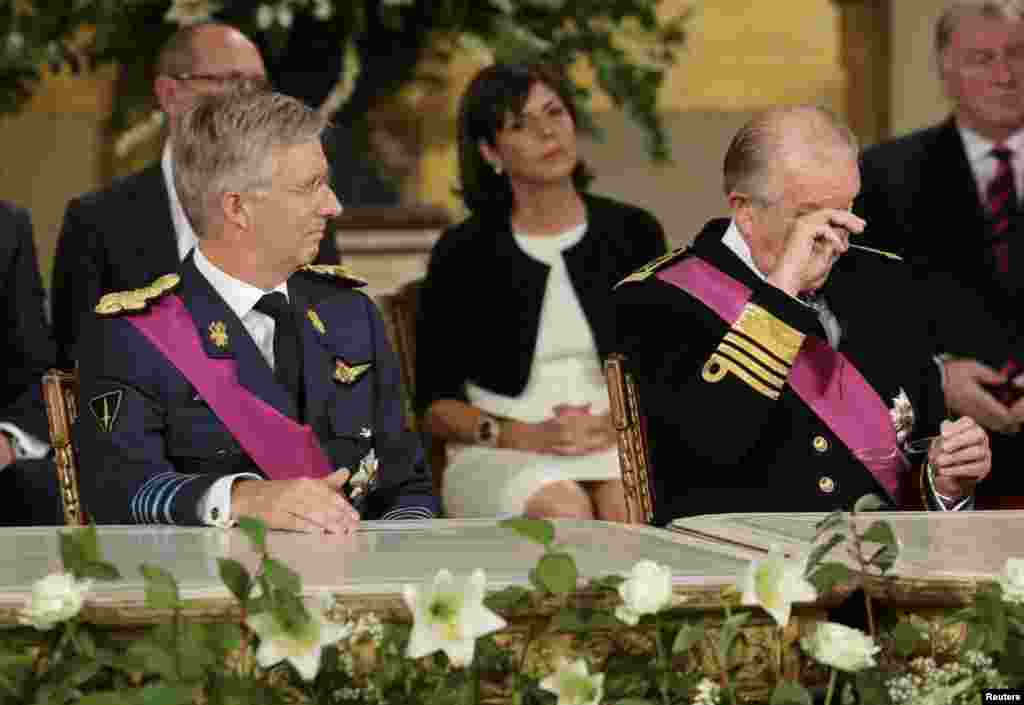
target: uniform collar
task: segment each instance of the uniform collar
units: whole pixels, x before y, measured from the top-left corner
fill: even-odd
[[[231,276],[216,266],[203,254],[201,245],[194,250],[193,259],[197,269],[208,281],[217,293],[241,321],[253,308],[263,295],[270,293]],[[287,280],[275,287],[271,291],[283,293],[288,298]]]

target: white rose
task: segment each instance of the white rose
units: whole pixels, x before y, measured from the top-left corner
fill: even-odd
[[[277,9],[277,19],[279,24],[286,29],[290,28],[293,22],[293,12],[290,6],[282,3]]]
[[[50,630],[57,624],[72,618],[79,613],[83,605],[85,596],[91,584],[90,580],[76,581],[71,573],[51,574],[33,584],[32,593],[24,609],[19,612],[20,621],[29,624],[40,630]]]
[[[660,565],[650,560],[642,560],[635,564],[628,578],[617,588],[624,604],[616,608],[615,616],[628,625],[636,625],[642,615],[656,613],[670,604],[672,597],[672,573],[669,567]]]
[[[880,649],[868,635],[858,630],[834,623],[826,622],[818,625],[813,635],[802,639],[801,644],[804,650],[820,663],[848,672],[857,672],[876,665],[874,656]]]
[[[1005,565],[1003,573],[999,578],[999,582],[1003,590],[1003,601],[1013,603],[1024,604],[1024,559],[1014,558],[1008,558]]]
[[[333,8],[330,0],[314,0],[313,16],[320,21],[325,21],[330,19],[333,14]]]
[[[275,13],[273,8],[266,4],[262,4],[257,8],[256,20],[258,27],[263,30],[268,29],[275,20]]]

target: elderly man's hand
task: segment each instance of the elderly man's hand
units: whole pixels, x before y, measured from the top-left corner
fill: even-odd
[[[928,461],[932,469],[935,488],[942,495],[956,499],[973,493],[975,485],[989,474],[991,467],[991,454],[987,432],[970,417],[962,417],[954,422],[944,421],[941,426],[941,435],[932,442],[928,455]]]
[[[959,415],[971,417],[984,427],[992,431],[1005,434],[1014,434],[1020,431],[1022,421],[1024,421],[1024,404],[1019,402],[1009,409],[991,393],[990,388],[997,385],[1004,384],[1007,380],[1005,375],[978,361],[966,358],[955,358],[943,362],[944,374],[944,382],[943,389],[947,406]]]
[[[271,528],[317,533],[351,534],[359,524],[359,515],[342,496],[341,489],[350,474],[348,470],[340,469],[326,478],[320,479],[305,478],[294,480],[265,481],[261,480],[238,480],[232,488],[232,517],[250,516],[262,519]]]
[[[849,247],[849,233],[861,233],[867,223],[849,211],[825,208],[796,218],[781,252],[770,271],[766,272],[769,282],[793,296],[806,291],[818,288],[824,283],[834,263]]]

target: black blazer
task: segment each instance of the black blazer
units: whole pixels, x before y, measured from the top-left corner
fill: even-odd
[[[72,367],[75,356],[73,348],[87,322],[92,319],[94,307],[102,294],[144,287],[161,275],[177,271],[180,265],[169,197],[164,181],[161,166],[158,162],[144,170],[117,180],[108,188],[72,199],[68,204],[56,251],[53,273],[53,322],[61,366]],[[340,262],[334,239],[326,236],[321,243],[317,262],[331,264]]]
[[[864,236],[867,244],[898,253],[906,259],[919,283],[922,300],[913,307],[929,315],[939,351],[982,358],[999,368],[1007,356],[1006,344],[1018,335],[1020,312],[1024,303],[1024,224],[1018,212],[1007,232],[1012,268],[1009,276],[998,279],[992,257],[989,223],[955,121],[951,118],[940,124],[864,150],[861,161],[862,189],[854,210],[868,221]]]
[[[417,328],[416,407],[421,414],[437,399],[466,399],[464,385],[468,381],[506,396],[521,394],[527,383],[538,334],[540,314],[549,268],[526,254],[516,245],[508,218],[476,214],[460,224],[446,230],[433,249],[421,295]],[[647,211],[603,197],[585,194],[588,228],[582,239],[564,254],[567,269],[596,342],[598,355],[603,358],[613,350],[615,335],[612,287],[630,272],[666,251],[665,235],[659,222]]]
[[[0,202],[0,309],[7,342],[0,353],[4,374],[0,386],[0,421],[9,422],[42,440],[48,439],[48,428],[41,393],[41,378],[46,369],[54,365],[56,357],[54,343],[45,315],[44,292],[39,273],[30,217],[26,210],[5,202]]]

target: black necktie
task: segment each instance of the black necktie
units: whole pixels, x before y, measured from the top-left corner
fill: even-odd
[[[991,219],[992,249],[997,272],[1003,276],[1009,272],[1009,243],[1005,238],[1010,222],[1011,217],[1017,207],[1017,199],[1012,161],[1013,151],[1001,145],[993,149],[991,153],[998,163],[995,176],[986,191],[987,203]]]
[[[273,318],[275,323],[273,342],[275,378],[288,390],[295,405],[296,418],[300,418],[302,406],[302,392],[301,373],[302,357],[300,337],[294,311],[285,295],[279,291],[263,295],[253,308]]]

